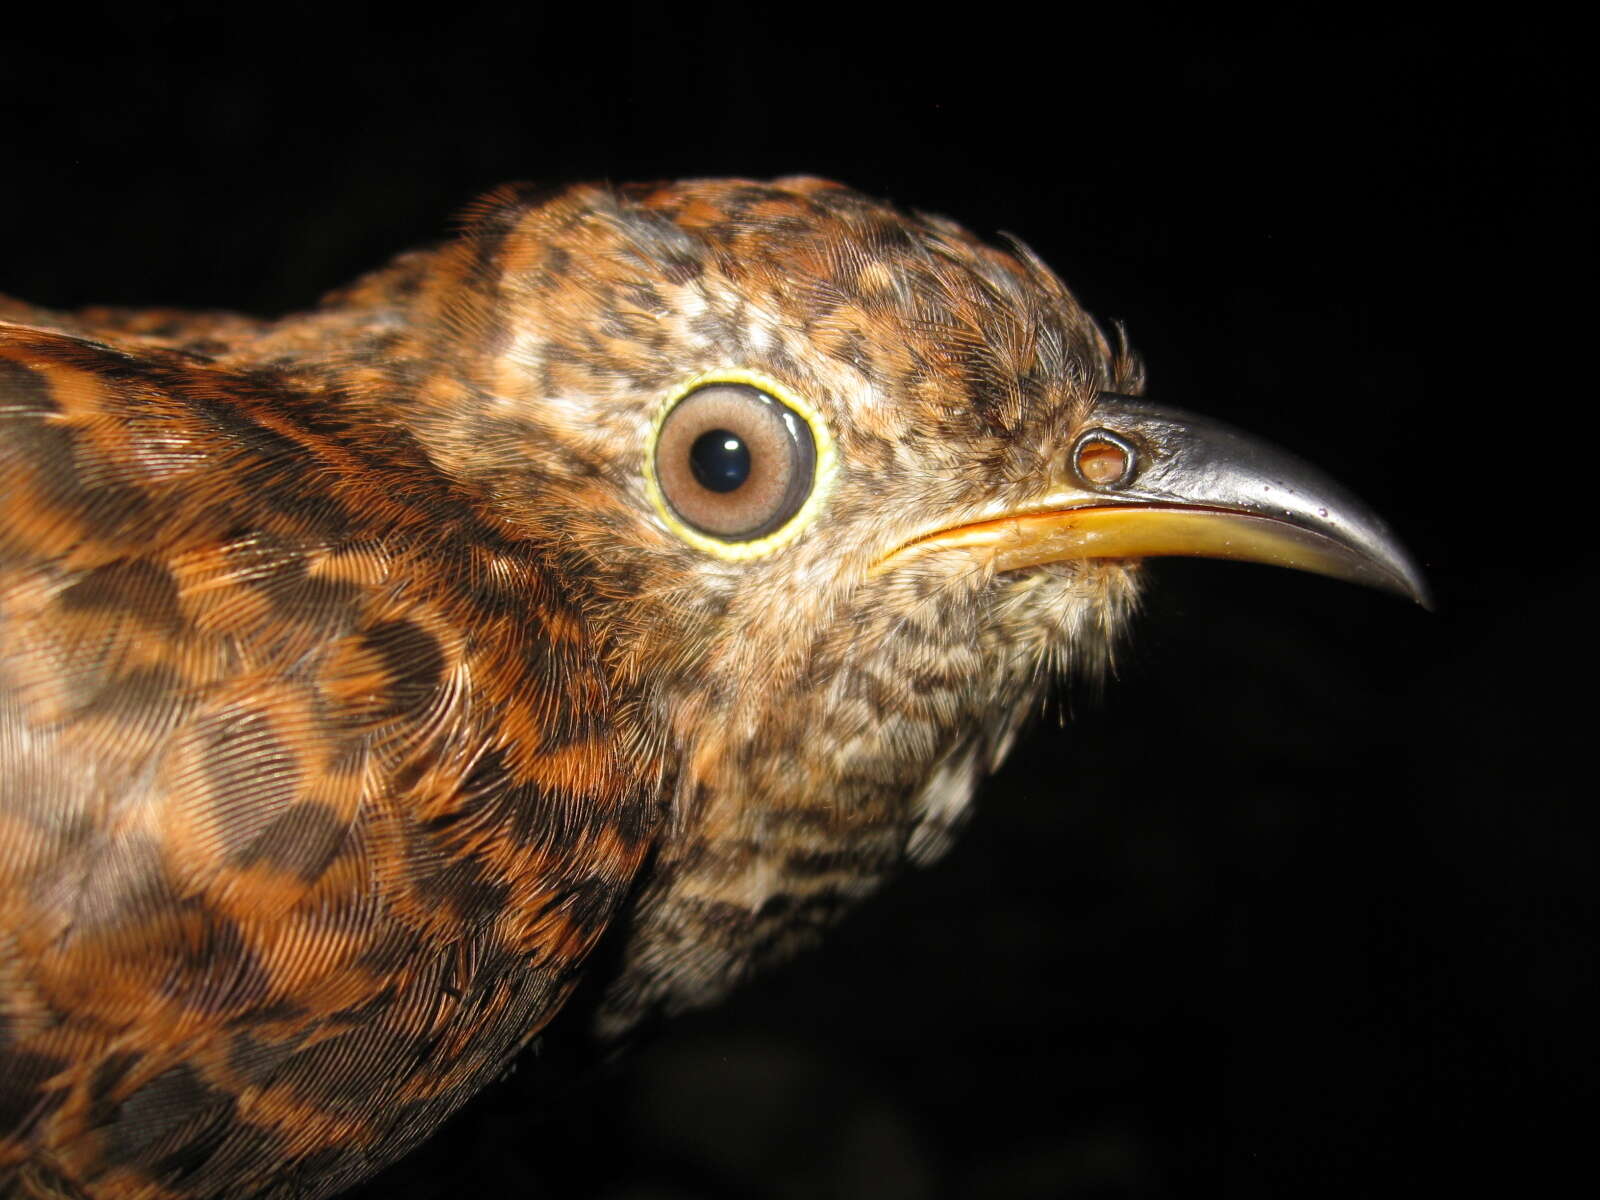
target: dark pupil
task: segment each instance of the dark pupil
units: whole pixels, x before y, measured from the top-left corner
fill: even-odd
[[[750,454],[743,440],[726,429],[714,429],[701,434],[692,444],[689,456],[691,469],[697,482],[706,489],[720,493],[732,492],[743,484],[750,475]]]

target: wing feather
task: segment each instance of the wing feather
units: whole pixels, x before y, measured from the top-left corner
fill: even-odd
[[[497,1071],[557,1008],[645,853],[647,804],[611,751],[607,682],[582,616],[538,545],[488,520],[400,434],[342,419],[331,399],[155,346],[120,346],[33,328],[0,326],[0,1191],[45,1176],[148,1194],[245,1195],[284,1178],[309,1197],[344,1187],[402,1152]]]

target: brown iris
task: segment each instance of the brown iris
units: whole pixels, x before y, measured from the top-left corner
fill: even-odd
[[[806,420],[766,392],[746,384],[712,383],[689,393],[673,407],[662,423],[655,450],[655,472],[664,499],[679,518],[694,529],[725,541],[750,541],[773,533],[798,512],[812,488],[815,473],[816,447]]]

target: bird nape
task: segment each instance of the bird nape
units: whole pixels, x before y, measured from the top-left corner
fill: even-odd
[[[1143,371],[1026,248],[993,249],[942,218],[910,215],[823,180],[497,190],[442,247],[408,254],[302,314],[271,322],[224,314],[100,309],[67,315],[0,301],[0,1193],[113,1197],[329,1196],[392,1162],[498,1073],[561,1007],[606,940],[593,1036],[617,1040],[644,1019],[704,1004],[802,945],[906,864],[937,858],[1041,696],[1065,672],[1099,670],[1134,606],[1141,557],[1181,553],[1279,563],[1424,597],[1420,576],[1378,518],[1314,470],[1217,423],[1143,400]]]

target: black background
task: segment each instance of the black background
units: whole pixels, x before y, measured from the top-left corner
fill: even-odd
[[[1591,211],[1576,182],[1594,147],[1581,119],[1577,34],[1555,27],[1410,24],[1348,8],[1261,21],[1123,11],[1113,20],[964,6],[944,17],[925,10],[455,4],[421,14],[75,8],[55,29],[9,30],[0,46],[0,291],[56,307],[108,302],[290,311],[400,249],[438,238],[462,204],[497,182],[813,172],[1031,244],[1099,315],[1125,321],[1161,399],[1225,417],[1317,461],[1383,510],[1428,568],[1438,612],[1311,577],[1215,563],[1157,563],[1146,612],[1105,693],[1073,691],[982,794],[978,819],[951,859],[890,889],[811,955],[714,1012],[689,1018],[611,1073],[555,1092],[531,1062],[364,1194],[409,1197],[532,1193],[585,1198],[1391,1195],[1426,1187],[1531,1187],[1575,1158],[1593,1068],[1595,890],[1588,833],[1593,591],[1588,285]]]

